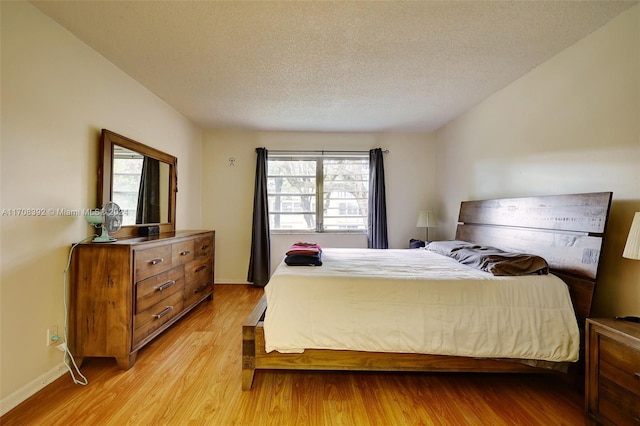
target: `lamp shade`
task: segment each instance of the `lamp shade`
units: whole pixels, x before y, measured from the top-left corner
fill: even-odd
[[[432,227],[437,227],[437,221],[434,213],[431,211],[422,210],[424,211],[420,211],[418,218],[416,227],[421,227],[425,228]]]
[[[640,212],[636,212],[634,216],[623,253],[624,258],[640,260]]]

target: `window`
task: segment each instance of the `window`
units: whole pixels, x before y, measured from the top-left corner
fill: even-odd
[[[270,226],[271,231],[281,231],[350,232],[367,232],[369,160],[367,156],[330,157],[326,156],[317,157],[303,156],[281,156],[269,154],[268,163],[268,191]]]
[[[123,220],[122,225],[135,225],[136,213],[141,174],[143,163],[143,156],[127,150],[121,149],[114,153],[112,191],[112,201],[119,205],[123,213]]]

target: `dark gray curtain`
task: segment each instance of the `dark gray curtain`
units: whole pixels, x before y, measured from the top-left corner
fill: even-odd
[[[267,187],[267,167],[268,151],[264,148],[256,148],[257,156],[254,199],[252,237],[250,261],[247,280],[256,286],[263,287],[268,283],[270,276],[270,238]]]
[[[160,223],[160,162],[158,160],[144,156],[142,170],[139,188],[136,215],[136,224],[149,223]]]
[[[368,214],[368,247],[378,249],[387,249],[388,247],[385,182],[383,160],[383,153],[381,148],[369,150],[369,191]]]

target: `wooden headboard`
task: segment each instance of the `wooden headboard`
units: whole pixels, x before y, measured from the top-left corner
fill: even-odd
[[[563,279],[568,285],[578,321],[582,328],[590,313],[600,262],[605,233],[611,204],[612,192],[526,197],[462,202],[459,215],[456,239],[495,247],[505,250],[531,253],[543,257],[548,263],[552,273]]]

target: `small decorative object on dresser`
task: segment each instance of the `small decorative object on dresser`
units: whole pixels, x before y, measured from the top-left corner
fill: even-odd
[[[215,231],[179,231],[144,237],[123,239],[107,244],[86,243],[77,246],[73,256],[73,278],[71,291],[70,340],[72,351],[79,366],[85,357],[115,357],[119,368],[128,369],[134,365],[138,350],[203,301],[213,298],[215,238]]]
[[[588,424],[617,425],[640,425],[640,324],[612,319],[588,319],[586,329],[586,357],[585,397]]]

